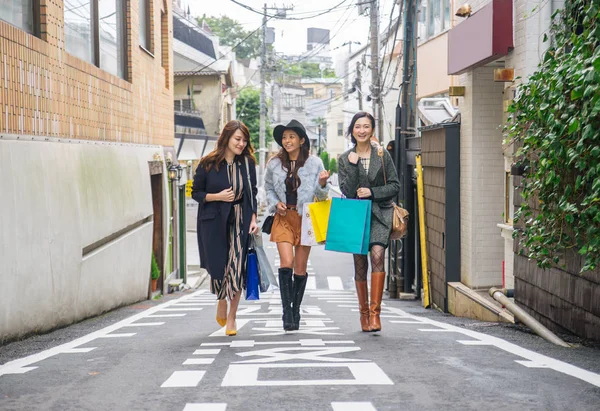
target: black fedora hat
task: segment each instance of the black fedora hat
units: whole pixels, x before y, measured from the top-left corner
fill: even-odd
[[[282,147],[282,142],[283,132],[288,129],[295,131],[298,135],[300,139],[304,138],[304,146],[310,149],[310,141],[307,135],[305,128],[301,123],[296,120],[292,120],[286,125],[279,125],[274,128],[273,135],[275,141]]]

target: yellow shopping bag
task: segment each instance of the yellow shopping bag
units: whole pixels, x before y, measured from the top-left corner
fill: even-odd
[[[318,242],[324,242],[326,238],[331,205],[331,199],[328,200],[310,203],[308,207],[309,209],[310,215],[312,222],[316,240]]]

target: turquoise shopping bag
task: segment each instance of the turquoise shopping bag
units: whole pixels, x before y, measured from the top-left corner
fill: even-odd
[[[371,200],[357,200],[351,199],[333,198],[332,201],[327,232],[325,250],[364,255],[368,254],[369,248],[371,217]]]

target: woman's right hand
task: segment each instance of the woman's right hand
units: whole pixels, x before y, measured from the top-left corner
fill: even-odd
[[[287,205],[282,202],[278,202],[276,206],[276,209],[277,213],[283,216],[285,216],[287,212]]]
[[[224,190],[217,194],[217,199],[218,201],[227,202],[233,202],[234,200],[234,194],[233,190],[230,186],[229,188]]]
[[[350,152],[348,156],[348,158],[349,162],[353,164],[357,164],[359,160],[359,158],[358,154],[354,152]]]

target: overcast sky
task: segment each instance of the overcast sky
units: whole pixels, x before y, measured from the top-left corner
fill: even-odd
[[[353,52],[368,42],[369,22],[368,16],[359,16],[356,4],[358,0],[345,0],[342,5],[332,11],[317,17],[296,21],[271,19],[268,23],[268,27],[274,27],[276,33],[275,50],[287,54],[300,54],[306,50],[307,28],[312,27],[330,29],[332,57],[338,54],[340,49],[334,50],[345,42],[352,41],[360,42],[362,45],[352,45]],[[183,9],[187,10],[188,4],[192,15],[197,16],[216,16],[225,15],[240,22],[246,30],[254,30],[260,27],[262,20],[262,16],[244,8],[229,0],[182,0]],[[273,0],[236,0],[257,10],[262,10],[264,3],[268,6],[293,6],[293,10],[287,12],[288,17],[296,18],[313,16],[334,7],[343,0],[281,0],[277,2]],[[381,24],[382,29],[388,25],[393,0],[381,0],[382,7]],[[398,11],[397,7],[393,13],[396,17]],[[267,12],[273,14],[273,10]],[[347,50],[349,46],[343,46]]]

